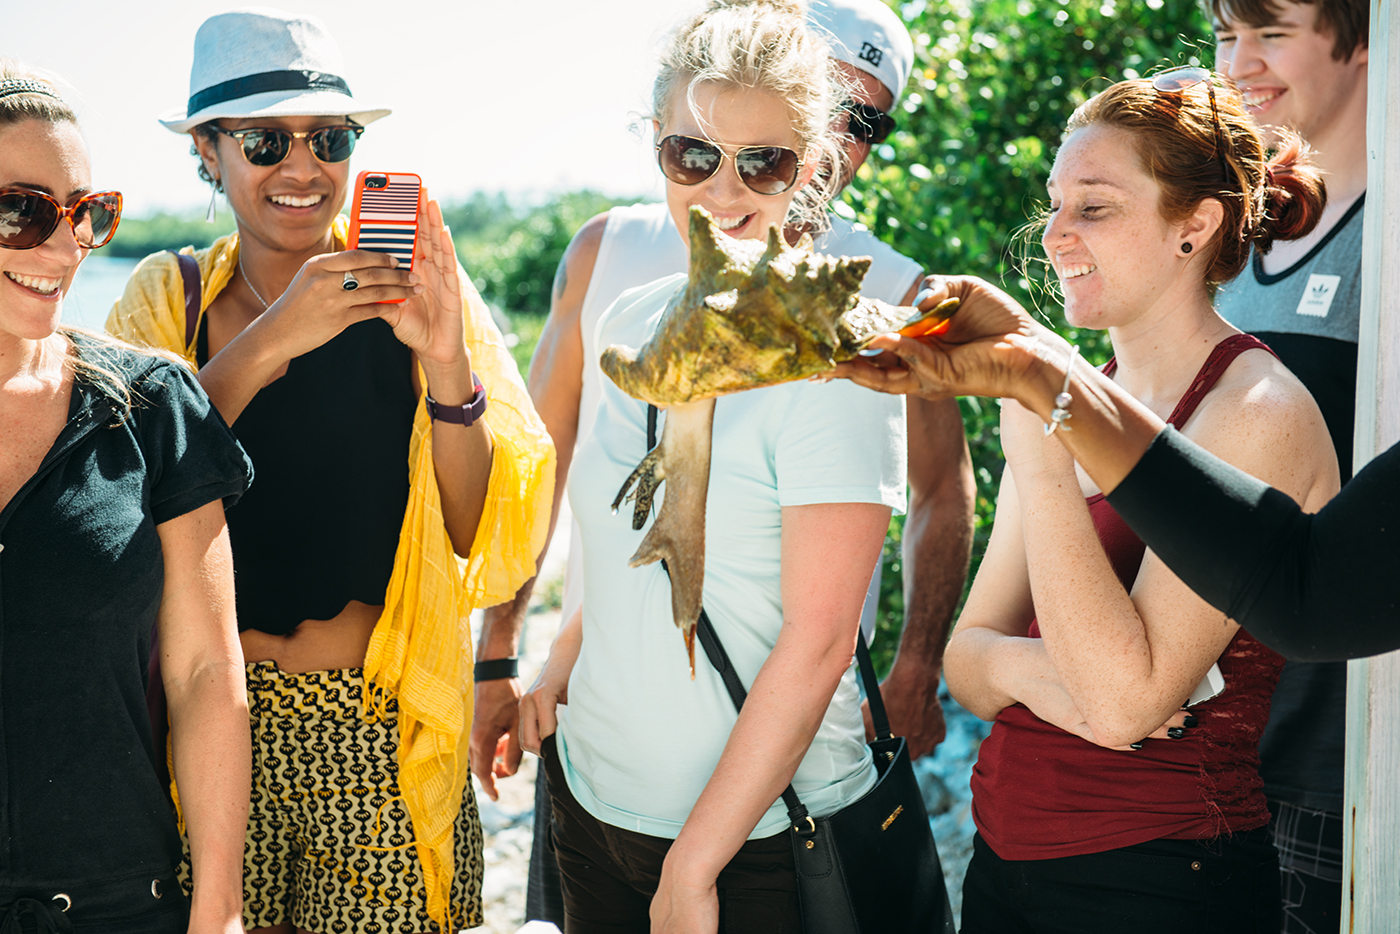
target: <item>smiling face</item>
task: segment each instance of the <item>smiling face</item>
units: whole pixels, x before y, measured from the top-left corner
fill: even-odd
[[[734,155],[739,148],[755,146],[783,146],[803,154],[803,143],[792,125],[789,109],[781,98],[761,90],[726,88],[702,83],[695,88],[693,112],[682,89],[677,91],[668,111],[665,123],[657,126],[658,140],[674,134],[709,140],[721,148],[726,156],[716,174],[693,186],[665,180],[668,208],[678,231],[689,230],[688,209],[695,204],[707,209],[727,235],[740,239],[764,238],[771,226],[783,227],[792,199],[811,176],[810,166],[802,166],[797,183],[785,192],[774,195],[760,194],[745,186],[734,166]]]
[[[77,246],[70,223],[62,219],[53,234],[40,246],[26,250],[0,249],[0,329],[11,336],[27,340],[40,340],[52,334],[59,321],[62,299],[88,250]],[[41,120],[29,119],[0,128],[0,187],[17,186],[46,192],[67,206],[91,190],[88,152],[77,127],[69,122],[49,123]]]
[[[1217,21],[1214,26],[1217,43],[1216,70],[1234,79],[1243,94],[1247,109],[1274,143],[1268,127],[1287,127],[1295,130],[1314,145],[1325,150],[1329,133],[1344,131],[1336,123],[1359,108],[1364,115],[1367,73],[1367,48],[1358,46],[1344,62],[1333,58],[1334,36],[1316,29],[1317,5],[1276,0],[1277,13],[1273,22],[1258,26],[1236,21]]]
[[[312,155],[307,139],[293,139],[287,157],[274,166],[255,166],[244,157],[238,140],[221,134],[210,140],[194,134],[196,145],[209,173],[221,182],[226,196],[238,222],[241,237],[257,239],[272,249],[303,253],[321,245],[345,200],[350,172],[350,161],[330,164],[320,162]],[[271,128],[292,132],[309,132],[323,127],[347,125],[344,118],[317,116],[218,120],[225,129]]]
[[[1188,257],[1180,252],[1183,238],[1202,240],[1183,233],[1182,225],[1169,224],[1160,214],[1161,189],[1143,168],[1135,151],[1133,136],[1126,130],[1094,123],[1072,132],[1059,150],[1047,186],[1052,210],[1042,237],[1042,246],[1062,285],[1066,317],[1072,325],[1100,329],[1125,325],[1156,308],[1172,308],[1183,289],[1203,287],[1201,276],[1192,281],[1183,275]]]

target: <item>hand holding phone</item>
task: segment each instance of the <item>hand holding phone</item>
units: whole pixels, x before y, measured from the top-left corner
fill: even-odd
[[[412,270],[417,246],[421,177],[412,173],[390,173],[363,171],[356,178],[350,219],[351,225],[346,248],[370,250],[394,256],[401,266]]]

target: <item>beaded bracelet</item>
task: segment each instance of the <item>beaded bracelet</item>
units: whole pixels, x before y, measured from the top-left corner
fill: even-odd
[[[1044,426],[1044,434],[1048,437],[1058,428],[1068,432],[1072,430],[1071,426],[1064,423],[1072,417],[1067,409],[1074,399],[1069,391],[1073,367],[1081,348],[1077,345],[1071,345],[1070,352],[1064,383],[1061,390],[1054,400],[1054,407],[1050,415],[1050,422]]]

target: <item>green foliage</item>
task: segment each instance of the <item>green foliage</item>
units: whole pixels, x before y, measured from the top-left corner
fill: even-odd
[[[466,203],[443,211],[463,264],[486,299],[509,313],[547,314],[555,271],[573,234],[591,217],[627,200],[611,199],[591,191],[564,193],[539,206],[527,209],[512,203],[505,196],[476,194]]]
[[[1185,0],[917,0],[896,5],[915,40],[916,64],[909,89],[897,113],[900,128],[867,162],[836,208],[933,272],[977,275],[996,283],[1083,347],[1085,357],[1098,364],[1111,353],[1104,334],[1066,328],[1052,289],[1042,276],[1036,235],[1016,237],[1043,204],[1045,182],[1066,121],[1074,108],[1113,81],[1210,58],[1209,31],[1196,3]],[[1002,463],[998,431],[999,408],[993,400],[965,399],[961,402],[978,485],[973,567],[975,572],[989,534]],[[897,520],[886,544],[879,630],[889,637],[877,641],[877,666],[889,664],[903,616],[898,544],[902,526]]]
[[[113,240],[103,250],[108,257],[141,258],[155,252],[192,245],[198,248],[208,247],[216,239],[232,232],[235,226],[232,215],[225,209],[214,224],[206,223],[202,217],[180,216],[163,213],[144,218],[124,217],[120,222]]]

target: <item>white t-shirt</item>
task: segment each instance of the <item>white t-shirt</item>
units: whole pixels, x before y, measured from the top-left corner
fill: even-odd
[[[602,315],[623,292],[687,269],[686,246],[675,227],[665,203],[645,203],[610,209],[581,310],[580,323],[584,354],[583,381],[576,439],[583,441],[591,428],[604,378],[597,362],[601,351],[595,342],[596,326]],[[829,216],[831,227],[816,240],[816,250],[832,255],[871,256],[873,261],[862,284],[862,294],[894,304],[901,302],[921,270],[919,265],[876,238],[867,230],[833,214]],[[578,523],[572,522],[562,617],[567,622],[583,601],[582,549]],[[868,600],[863,622],[868,634],[873,627],[876,598]],[[876,581],[872,586],[873,597],[878,598],[878,566]]]
[[[681,634],[673,624],[669,582],[659,563],[631,569],[627,562],[647,531],[631,529],[630,510],[611,511],[611,501],[646,451],[646,406],[603,379],[593,429],[578,447],[569,481],[570,498],[583,532],[582,557],[588,597],[583,606],[583,645],[569,683],[569,704],[559,707],[558,749],[570,789],[585,809],[604,823],[651,835],[674,839],[716,766],[737,715],[720,678],[699,649],[693,682]],[[825,384],[800,381],[721,397],[716,402],[706,527],[704,605],[742,681],[749,686],[774,645],[783,621],[781,597],[781,511],[784,506],[845,502],[880,503],[901,511],[905,504],[906,444],[902,397],[872,393],[843,380]],[[826,816],[856,799],[872,786],[876,777],[865,742],[854,664],[843,676],[817,734],[793,781],[798,795],[815,816]],[[596,336],[597,347],[620,343],[639,348],[653,334],[668,299],[686,281],[680,274],[627,293],[602,317]],[[780,800],[762,818],[750,837],[772,836],[787,826],[786,811]]]

